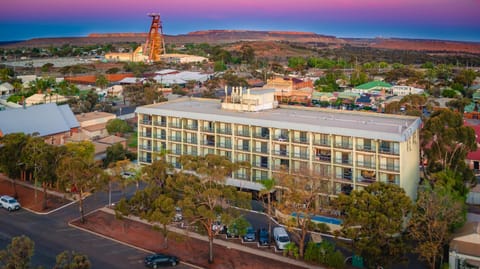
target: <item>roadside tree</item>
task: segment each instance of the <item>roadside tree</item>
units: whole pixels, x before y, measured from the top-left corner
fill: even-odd
[[[456,197],[449,191],[448,187],[439,184],[433,188],[428,184],[419,188],[419,196],[415,206],[413,212],[409,225],[409,235],[415,242],[413,251],[418,254],[421,259],[428,263],[429,267],[433,269],[437,267],[438,263],[442,256],[444,248],[452,238],[452,233],[455,226],[464,222],[464,202],[461,197]]]
[[[14,197],[17,198],[16,181],[22,174],[24,169],[24,165],[21,160],[22,156],[23,149],[27,143],[28,139],[28,136],[22,133],[15,133],[11,134],[8,134],[0,138],[0,144],[2,144],[2,150],[0,150],[0,170],[4,172],[12,181],[14,192]]]
[[[238,191],[235,187],[226,185],[226,177],[239,168],[242,164],[233,163],[224,157],[215,155],[208,155],[199,157],[184,155],[179,159],[184,169],[197,173],[198,177],[192,174],[178,174],[175,178],[175,188],[182,191],[182,199],[179,204],[183,211],[184,217],[191,224],[198,224],[207,235],[209,239],[209,262],[213,264],[213,240],[215,236],[219,234],[221,229],[214,229],[214,224],[220,220],[223,224],[228,226],[236,216],[236,210],[230,206],[236,206],[245,208],[249,208],[251,198],[249,194]]]
[[[107,132],[111,135],[118,134],[123,135],[126,133],[131,132],[131,128],[125,120],[120,119],[116,118],[117,119],[112,119],[108,120],[106,126]]]
[[[299,246],[299,254],[302,259],[304,255],[305,244],[308,232],[314,229],[314,225],[312,222],[312,217],[318,213],[318,206],[320,206],[320,202],[319,193],[325,193],[328,191],[326,183],[307,172],[305,175],[294,175],[283,173],[281,175],[277,176],[278,186],[281,190],[281,201],[276,203],[276,206],[279,211],[286,215],[286,224],[291,234],[297,239]]]
[[[353,190],[350,195],[340,194],[337,201],[339,210],[344,213],[344,217],[340,234],[345,237],[352,239],[351,247],[354,253],[365,258],[366,264],[370,267],[382,266],[385,267],[397,261],[405,255],[407,250],[403,233],[405,220],[412,210],[412,202],[403,189],[396,185],[377,182],[368,186],[362,190]]]
[[[27,269],[31,268],[31,257],[33,256],[35,243],[31,239],[26,236],[22,235],[23,236],[13,237],[10,243],[5,250],[0,250],[0,268],[13,269]]]
[[[91,263],[87,256],[83,254],[72,251],[64,251],[56,256],[56,263],[54,267],[54,269],[90,269],[91,267]]]

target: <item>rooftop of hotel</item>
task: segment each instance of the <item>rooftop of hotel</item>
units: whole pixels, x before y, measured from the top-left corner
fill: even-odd
[[[263,110],[258,112],[251,112],[228,110],[222,110],[220,100],[185,97],[172,101],[144,106],[136,108],[137,113],[168,116],[202,120],[206,120],[274,128],[297,130],[348,136],[362,137],[394,141],[406,141],[419,127],[421,123],[420,118],[415,117],[381,114],[369,112],[348,111],[292,106],[282,106],[276,109]]]

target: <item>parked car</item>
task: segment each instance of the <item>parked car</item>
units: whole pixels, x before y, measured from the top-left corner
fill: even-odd
[[[260,228],[258,232],[258,241],[261,246],[265,246],[269,245],[269,233],[267,229],[263,228]]]
[[[243,241],[250,242],[254,242],[256,239],[256,234],[254,229],[251,226],[246,229],[246,233],[243,238],[245,240]]]
[[[135,177],[135,173],[127,171],[123,171],[125,172],[121,172],[121,176],[126,179],[133,179]]]
[[[4,195],[0,197],[0,206],[8,210],[9,211],[17,210],[21,208],[21,206],[19,202],[14,198],[7,195]]]
[[[285,249],[286,245],[290,243],[290,239],[287,232],[286,231],[283,227],[275,227],[273,230],[273,237],[275,242],[278,249],[281,250]]]
[[[183,216],[182,211],[180,207],[175,207],[175,211],[176,211],[175,215],[173,219],[174,222],[179,222],[183,220]]]
[[[157,253],[157,254],[148,255],[144,260],[145,266],[152,268],[157,268],[160,266],[175,266],[179,263],[179,259],[175,256]]]

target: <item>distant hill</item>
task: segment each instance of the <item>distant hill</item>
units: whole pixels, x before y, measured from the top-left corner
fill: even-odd
[[[439,53],[469,53],[480,54],[480,43],[476,42],[467,42],[432,40],[389,38],[362,39],[352,38],[340,38],[308,32],[270,31],[230,30],[207,30],[205,31],[197,31],[179,35],[165,35],[165,42],[171,44],[200,43],[220,44],[229,43],[233,43],[241,41],[280,41],[296,43],[314,44],[318,47],[337,47],[347,45],[358,47],[367,47],[383,49],[393,49],[423,51]],[[84,37],[46,38],[38,38],[19,42],[4,44],[0,43],[0,47],[46,47],[54,44],[58,46],[66,44],[81,45],[87,45],[111,43],[121,43],[132,42],[141,43],[145,41],[146,37],[146,33],[112,33],[104,34],[94,33]]]

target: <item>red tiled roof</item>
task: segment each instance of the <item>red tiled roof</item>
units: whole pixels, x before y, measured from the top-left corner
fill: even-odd
[[[65,80],[73,83],[88,84],[95,84],[96,79],[96,75],[89,75],[85,76],[65,77]],[[121,80],[127,77],[131,77],[134,76],[133,73],[126,73],[122,74],[106,74],[105,76],[109,82],[116,82]]]

